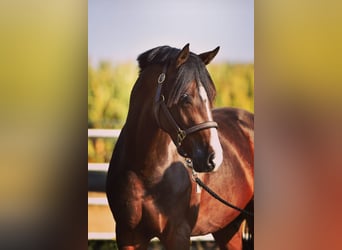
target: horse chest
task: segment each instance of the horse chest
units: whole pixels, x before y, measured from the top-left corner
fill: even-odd
[[[144,224],[145,228],[156,233],[162,233],[168,220],[167,214],[170,214],[178,196],[174,189],[162,181],[157,183],[148,185],[137,175],[133,172],[128,171],[125,175],[125,178],[122,178],[116,191],[120,199],[118,199],[118,203],[114,205],[118,217],[117,219],[130,228],[135,228],[140,224]],[[169,195],[164,195],[168,193]]]
[[[167,220],[165,218],[161,210],[160,206],[151,195],[146,195],[146,191],[143,189],[139,191],[139,195],[133,196],[132,195],[128,196],[124,204],[124,208],[126,216],[124,216],[126,222],[131,228],[135,228],[138,224],[144,224],[146,228],[148,228],[153,231],[161,232],[165,226]],[[133,190],[133,187],[127,189],[132,189],[129,193],[137,193],[137,190]]]
[[[148,227],[153,231],[158,233],[162,233],[166,225],[168,220],[166,216],[163,213],[161,208],[160,207],[152,197],[147,197],[143,202],[142,207],[143,211],[142,222],[144,222],[144,224],[148,224]]]
[[[144,223],[148,223],[151,230],[158,233],[162,233],[167,225],[171,222],[182,220],[184,221],[189,205],[190,185],[188,183],[181,185],[170,185],[169,182],[164,180],[158,183],[152,187],[147,188],[145,194],[142,204],[142,220]]]
[[[111,199],[111,207],[112,207],[115,219],[118,222],[126,225],[130,228],[134,228],[140,223],[142,215],[142,204],[144,193],[144,189],[142,183],[136,174],[132,171],[129,171],[114,179],[113,178],[113,182],[116,183],[116,187],[111,190],[111,197],[116,197]]]

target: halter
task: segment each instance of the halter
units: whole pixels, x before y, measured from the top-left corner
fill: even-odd
[[[168,122],[173,128],[175,132],[176,136],[172,133],[170,135],[179,152],[182,156],[187,157],[187,154],[181,148],[182,143],[187,136],[191,134],[205,129],[212,128],[217,128],[218,124],[213,121],[208,121],[198,124],[186,129],[181,128],[173,117],[165,103],[165,97],[161,94],[162,90],[163,84],[166,78],[166,74],[164,72],[166,72],[166,66],[163,71],[158,78],[158,84],[156,93],[154,101],[154,115],[157,123],[160,128],[162,128],[160,123],[159,116],[160,108],[165,115]]]
[[[186,129],[182,130],[175,120],[167,107],[165,103],[165,97],[161,94],[162,90],[163,84],[166,78],[166,68],[165,66],[163,72],[159,75],[158,80],[158,84],[156,93],[154,101],[154,114],[157,124],[162,129],[159,118],[160,106],[168,121],[172,126],[176,132],[176,139],[171,133],[170,135],[173,141],[176,146],[179,153],[184,157],[186,162],[186,166],[192,169],[192,177],[195,182],[201,187],[205,189],[210,195],[224,204],[249,216],[255,216],[252,212],[246,210],[238,207],[228,202],[223,199],[201,181],[197,175],[193,167],[191,159],[187,158],[187,154],[181,148],[182,143],[187,135],[194,133],[198,131],[210,128],[217,128],[218,124],[213,121],[209,121],[198,124]]]

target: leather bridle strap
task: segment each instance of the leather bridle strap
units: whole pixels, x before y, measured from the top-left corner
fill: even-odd
[[[154,101],[154,116],[158,126],[161,128],[161,125],[159,119],[159,114],[160,106],[161,102],[164,102],[165,100],[164,96],[161,93],[162,88],[163,84],[164,81],[166,77],[165,73],[161,73],[158,78],[158,84]],[[166,71],[165,68],[164,71]]]
[[[197,132],[197,131],[209,128],[218,128],[218,124],[216,122],[212,121],[206,121],[208,122],[204,122],[197,125],[194,125],[194,126],[187,129],[185,129],[185,133],[188,135],[192,133]]]
[[[184,139],[185,139],[187,135],[194,133],[198,131],[210,128],[216,128],[218,127],[217,123],[213,121],[209,121],[198,124],[184,130],[180,128],[180,127],[175,120],[167,107],[165,103],[165,97],[161,94],[163,83],[166,77],[164,72],[159,75],[158,80],[158,85],[154,101],[154,115],[157,123],[160,128],[162,128],[160,122],[159,118],[160,106],[168,122],[173,128],[176,132],[176,137],[172,134],[170,134],[171,137],[177,148],[180,148]]]
[[[164,99],[163,97],[159,104],[161,107],[168,121],[172,126],[177,133],[177,136],[176,141],[173,139],[177,147],[181,146],[183,141],[188,135],[196,132],[202,130],[210,128],[216,128],[218,127],[217,123],[213,121],[209,121],[198,124],[184,130],[180,128],[180,127],[175,120],[171,114],[165,103]]]

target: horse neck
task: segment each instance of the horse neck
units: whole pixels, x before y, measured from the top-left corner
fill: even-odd
[[[154,93],[154,89],[152,88],[148,90],[144,89],[135,89],[135,94],[130,97],[134,99],[130,104],[130,108],[125,127],[125,135],[128,139],[126,141],[126,148],[125,152],[130,152],[132,155],[128,157],[130,162],[128,165],[131,167],[147,176],[162,173],[167,168],[170,163],[177,155],[177,151],[168,134],[161,130],[156,123],[153,112],[153,100],[154,96],[146,96],[147,93]]]

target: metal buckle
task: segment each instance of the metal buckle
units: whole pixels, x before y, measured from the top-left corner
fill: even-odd
[[[186,158],[184,158],[185,160],[186,166],[192,169],[193,168],[193,164],[191,158],[184,157]]]
[[[178,146],[181,146],[182,142],[185,138],[186,136],[186,132],[183,130],[179,129],[177,133],[177,138]]]

